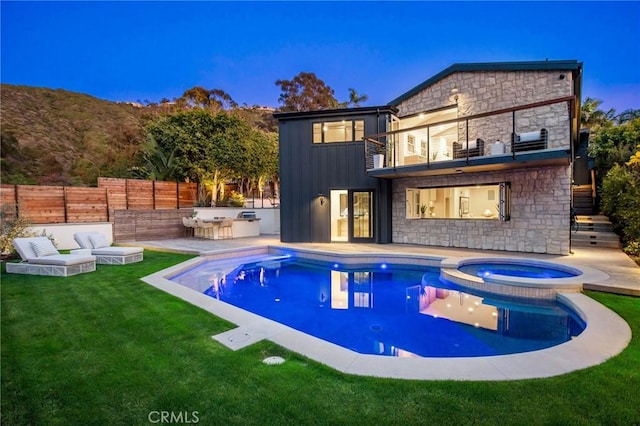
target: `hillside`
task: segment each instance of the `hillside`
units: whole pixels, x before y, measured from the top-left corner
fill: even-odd
[[[109,102],[87,95],[61,90],[2,84],[0,88],[0,127],[2,138],[2,183],[75,184],[94,184],[98,175],[107,176],[123,172],[132,165],[143,136],[143,109],[126,104]]]
[[[170,111],[158,105],[140,106],[106,101],[87,95],[64,90],[0,84],[0,122],[2,167],[1,171],[2,183],[11,184],[76,185],[90,186],[96,184],[98,176],[126,178],[131,167],[137,164],[140,145],[144,138],[144,126],[150,119]],[[267,131],[277,131],[277,124],[271,112],[257,108],[240,108],[231,112],[239,115],[255,127]]]

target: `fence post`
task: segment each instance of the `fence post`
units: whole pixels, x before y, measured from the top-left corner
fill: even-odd
[[[110,222],[110,213],[109,198],[108,189],[109,188],[105,187],[105,202],[107,210],[107,222]]]
[[[68,223],[68,212],[67,193],[67,187],[65,186],[63,186],[63,193],[64,213],[64,223]]]
[[[18,219],[19,217],[18,195],[18,185],[14,185],[14,210],[15,218]]]

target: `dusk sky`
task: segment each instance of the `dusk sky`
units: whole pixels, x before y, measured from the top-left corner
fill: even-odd
[[[228,2],[13,2],[1,1],[1,83],[67,89],[114,101],[155,101],[179,97],[186,89],[196,86],[226,90],[238,104],[277,106],[280,92],[274,81],[292,78],[301,71],[313,72],[334,90],[337,100],[347,100],[350,86],[370,98],[364,105],[383,105],[454,63],[577,59],[584,63],[583,95],[603,100],[602,109],[614,108],[618,111],[640,108],[640,2]]]

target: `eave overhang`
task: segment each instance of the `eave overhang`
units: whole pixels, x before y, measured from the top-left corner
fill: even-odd
[[[307,111],[299,111],[279,112],[273,113],[273,117],[278,120],[281,121],[296,119],[322,118],[322,119],[372,114],[397,114],[398,109],[392,106],[386,105],[381,106],[364,107],[352,108],[330,109]]]

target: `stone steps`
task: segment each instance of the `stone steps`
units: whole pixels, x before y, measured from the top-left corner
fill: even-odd
[[[588,247],[593,246],[611,248],[620,248],[620,243],[618,235],[613,232],[613,227],[606,216],[598,215],[589,216],[579,215],[576,218],[578,225],[578,230],[573,232],[571,237],[573,246],[582,247]]]
[[[574,208],[579,215],[589,215],[593,212],[594,208],[593,203],[592,190],[591,185],[584,185],[580,186],[573,186],[573,204]]]
[[[597,215],[589,216],[577,215],[576,218],[578,225],[578,231],[592,231],[609,232],[613,232],[613,227],[611,223],[606,216]]]

